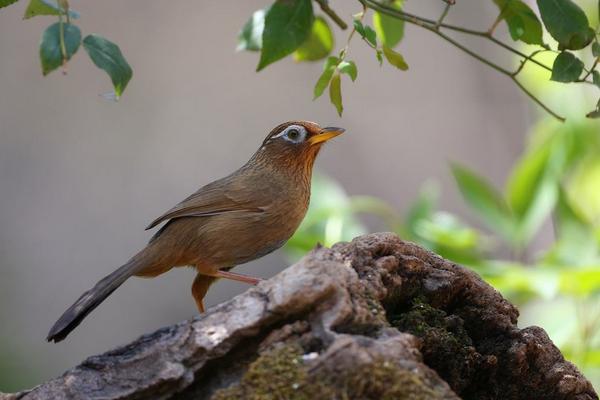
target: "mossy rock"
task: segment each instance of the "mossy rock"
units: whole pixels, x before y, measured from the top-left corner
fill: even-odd
[[[434,400],[443,398],[426,384],[418,375],[389,361],[382,360],[355,366],[339,374],[313,375],[309,372],[310,364],[303,361],[303,350],[298,344],[286,344],[264,352],[251,364],[239,383],[231,387],[217,391],[211,400],[315,400],[319,399],[410,400]]]
[[[483,357],[476,350],[470,337],[465,329],[462,319],[456,315],[449,315],[444,311],[433,307],[420,298],[416,298],[410,309],[390,316],[391,325],[403,332],[410,333],[420,338],[423,343],[421,349],[425,363],[436,371],[458,394],[468,385]]]

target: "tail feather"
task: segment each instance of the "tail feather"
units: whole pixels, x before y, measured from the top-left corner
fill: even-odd
[[[83,321],[82,320],[130,277],[136,273],[140,268],[140,263],[134,258],[107,276],[102,279],[92,288],[84,293],[72,306],[68,308],[56,322],[50,330],[46,339],[49,341],[60,342]]]

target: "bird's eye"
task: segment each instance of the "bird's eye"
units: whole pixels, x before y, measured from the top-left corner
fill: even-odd
[[[306,136],[306,131],[304,127],[294,125],[294,126],[289,127],[281,136],[286,140],[293,143],[298,143],[303,142]]]

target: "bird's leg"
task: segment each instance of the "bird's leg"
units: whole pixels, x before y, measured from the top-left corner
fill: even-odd
[[[192,288],[192,295],[196,303],[198,309],[200,313],[204,313],[205,309],[203,300],[210,286],[216,279],[215,277],[209,276],[199,273],[198,273],[193,283]]]
[[[241,274],[235,273],[228,271],[219,270],[214,273],[210,275],[217,278],[228,279],[245,283],[253,285],[257,285],[263,279],[259,278]]]

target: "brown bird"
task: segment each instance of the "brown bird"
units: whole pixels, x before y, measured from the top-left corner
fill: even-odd
[[[192,294],[200,312],[204,312],[203,299],[210,285],[218,278],[230,279],[257,285],[260,279],[228,271],[233,267],[261,257],[281,247],[293,234],[304,217],[309,204],[312,169],[316,157],[324,142],[343,133],[345,129],[333,127],[322,128],[315,123],[304,121],[290,121],[277,126],[267,136],[260,147],[246,164],[230,175],[206,185],[152,222],[146,229],[152,228],[163,222],[168,221],[151,239],[146,247],[134,256],[125,264],[101,280],[68,308],[50,330],[46,340],[60,342],[94,309],[131,276],[155,277],[179,266],[194,266],[198,273],[192,285]]]

